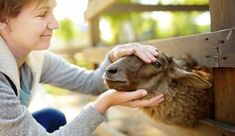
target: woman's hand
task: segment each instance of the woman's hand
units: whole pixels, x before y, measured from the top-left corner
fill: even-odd
[[[100,95],[94,103],[95,108],[102,114],[104,114],[107,109],[112,106],[119,105],[130,107],[144,107],[155,106],[162,102],[164,99],[163,95],[159,95],[155,97],[148,100],[135,100],[146,95],[148,95],[147,94],[146,90],[141,89],[133,92],[120,92],[113,89],[111,89],[107,91]]]
[[[138,43],[129,43],[124,45],[120,45],[118,46],[113,48],[109,53],[109,59],[113,62],[114,62],[124,56],[133,55],[135,55],[141,59],[145,62],[147,63],[151,63],[156,61],[156,57],[158,56],[158,49],[154,47],[149,45],[145,45]]]

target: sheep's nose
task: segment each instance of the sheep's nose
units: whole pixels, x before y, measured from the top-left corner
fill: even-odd
[[[110,67],[105,71],[110,74],[114,74],[117,73],[118,70],[117,67]]]

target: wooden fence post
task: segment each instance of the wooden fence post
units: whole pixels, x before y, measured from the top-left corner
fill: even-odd
[[[215,103],[215,119],[221,121],[227,122],[228,123],[235,124],[235,68],[215,68],[214,71]],[[228,28],[235,27],[235,0],[210,0],[209,3],[209,7],[211,15],[211,31],[214,31]],[[223,50],[223,46],[226,46],[226,39],[222,39],[218,41],[217,45],[216,45],[219,57],[219,63],[227,58],[221,56],[221,54],[225,54],[227,53]],[[235,46],[235,43],[233,44],[229,46]]]

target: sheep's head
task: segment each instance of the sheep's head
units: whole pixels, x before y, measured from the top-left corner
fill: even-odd
[[[149,64],[145,63],[137,57],[135,56],[127,56],[120,59],[109,66],[106,71],[104,75],[104,77],[106,84],[109,88],[115,89],[119,91],[133,91],[137,89],[145,89],[149,92],[151,93],[151,91],[156,91],[159,86],[165,84],[167,84],[174,80],[176,80],[187,86],[191,86],[195,88],[202,89],[208,88],[212,85],[202,77],[192,72],[188,72],[182,69],[176,64],[177,62],[171,57],[167,57],[164,53],[160,53],[155,63]]]

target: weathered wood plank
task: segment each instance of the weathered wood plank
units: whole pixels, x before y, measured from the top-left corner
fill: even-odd
[[[217,44],[218,44],[219,56],[219,65],[225,67],[226,67],[235,66],[230,64],[235,64],[235,39],[234,41],[235,37],[235,34],[231,34],[234,33],[235,33],[235,31],[231,30],[227,32],[225,32],[220,34],[220,39]]]
[[[116,3],[117,0],[90,0],[88,4],[88,7],[86,11],[85,12],[85,18],[89,20],[98,15],[106,9]]]
[[[231,49],[232,45],[235,41],[235,38],[233,38],[235,35],[235,28],[230,28],[232,29],[228,29],[214,32],[196,35],[190,36],[181,37],[162,40],[155,40],[144,42],[144,43],[152,45],[156,47],[161,51],[165,52],[171,56],[179,57],[182,53],[190,53],[194,59],[195,59],[202,65],[204,65],[210,67],[235,67],[235,57],[234,50]],[[86,49],[84,52],[85,57],[89,62],[98,64],[102,61],[105,55],[111,48],[111,47],[107,48],[95,48]],[[222,49],[227,51],[220,51],[222,48],[217,48],[219,41],[220,43],[222,38],[226,43],[225,47],[224,45]],[[220,54],[221,58],[219,58],[218,51],[222,52]],[[227,60],[224,60],[223,56],[227,56]],[[230,38],[226,38],[229,36],[230,34]],[[221,61],[218,60],[221,59]]]
[[[235,125],[234,125],[227,123],[211,119],[204,119],[199,121],[202,122],[200,123],[211,125],[209,126],[213,126],[219,128],[223,131],[226,132],[226,131],[229,132],[233,132],[235,135]]]
[[[154,11],[207,11],[209,10],[209,6],[207,5],[151,5],[133,4],[114,4],[114,5],[106,10],[106,13],[115,13],[132,12],[137,12]]]
[[[178,57],[182,55],[183,53],[187,53],[191,54],[192,57],[202,65],[204,65],[210,67],[218,67],[218,59],[217,50],[215,46],[218,39],[218,37],[219,31],[218,33],[214,33],[202,34],[198,35],[190,36],[175,38],[164,40],[159,40],[147,42],[148,43],[160,49],[160,51],[165,52],[171,56]]]
[[[209,6],[207,5],[151,5],[133,4],[121,4],[117,3],[117,0],[90,0],[88,4],[88,8],[85,13],[85,16],[87,19],[91,19],[96,16],[105,11],[108,13],[113,13],[134,12],[153,11],[196,11],[205,11],[209,10]]]
[[[88,62],[92,64],[97,64],[101,63],[107,53],[111,48],[112,47],[96,47],[94,48],[88,48],[84,50],[83,50],[82,54],[83,52],[84,57],[86,60]]]
[[[214,31],[230,28],[235,26],[235,4],[234,0],[209,0],[209,7],[211,15],[211,30]]]
[[[235,81],[235,68],[215,68],[214,71],[214,80],[215,102],[215,119],[229,123],[234,124],[235,124],[235,107],[234,109],[235,101],[235,85],[234,87]],[[235,27],[235,1],[233,0],[210,0],[209,3],[210,7],[211,19],[211,31],[215,31],[232,27]],[[234,60],[235,42],[233,41],[235,38],[232,33],[234,33],[234,31],[232,31],[226,34],[228,35],[224,37],[221,37],[219,44],[218,42],[219,60],[220,66],[226,66],[230,67],[235,62]]]
[[[100,41],[100,37],[99,22],[99,17],[97,16],[92,18],[89,20],[89,31],[91,44],[94,48]]]
[[[230,123],[235,124],[235,107],[234,109],[235,103],[235,86],[234,88],[235,82],[235,69],[233,68],[220,68],[214,70],[214,81],[215,101],[215,115],[216,119],[226,122]]]

